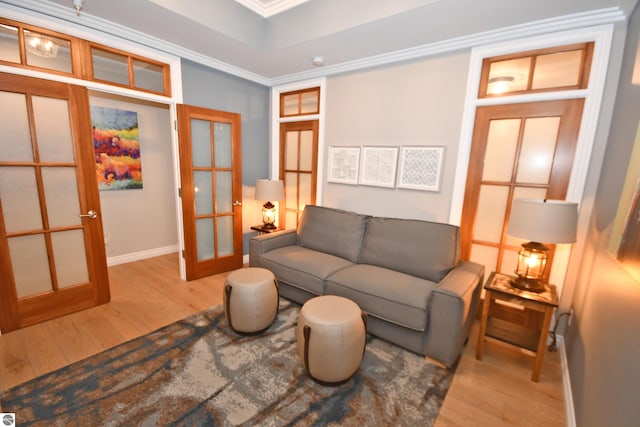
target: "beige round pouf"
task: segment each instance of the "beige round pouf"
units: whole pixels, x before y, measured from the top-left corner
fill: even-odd
[[[230,273],[226,278],[223,297],[226,320],[231,328],[237,333],[247,335],[258,334],[266,330],[276,319],[279,305],[279,298],[277,282],[272,272],[264,268],[250,267],[236,270]]]
[[[315,381],[324,385],[338,385],[347,381],[359,368],[364,355],[366,340],[366,315],[355,302],[343,297],[328,295],[311,298],[305,303],[301,309],[298,321],[297,334],[297,350],[303,362],[308,375]]]

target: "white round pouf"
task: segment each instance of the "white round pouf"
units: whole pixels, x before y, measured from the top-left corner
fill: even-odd
[[[264,268],[250,267],[236,270],[232,272],[226,277],[223,296],[224,303],[225,317],[231,329],[240,334],[249,335],[258,334],[265,331],[276,320],[279,304],[279,298],[277,282],[272,272]]]
[[[297,335],[297,351],[303,362],[308,375],[315,381],[324,385],[338,385],[347,381],[357,372],[363,359],[366,342],[366,315],[355,302],[343,297],[328,295],[313,298],[307,301],[301,309],[298,320]]]

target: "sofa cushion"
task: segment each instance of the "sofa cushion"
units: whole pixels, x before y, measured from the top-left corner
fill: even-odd
[[[406,274],[372,265],[358,264],[340,270],[327,277],[325,293],[342,296],[353,300],[368,314],[393,323],[418,331],[423,331],[427,328],[428,316],[428,306],[431,294],[436,286],[434,282],[422,279]]]
[[[263,255],[261,259],[261,266],[272,271],[278,279],[283,281],[291,285],[317,295],[322,295],[324,292],[324,279],[331,274],[341,269],[352,265],[352,263],[342,258],[298,246],[288,246],[272,250]]]
[[[311,205],[307,205],[302,213],[297,231],[300,246],[344,258],[355,263],[358,259],[367,223],[368,216],[341,210]]]
[[[438,283],[459,261],[459,227],[447,224],[416,220],[381,218],[371,218],[368,223],[359,262],[388,268]]]

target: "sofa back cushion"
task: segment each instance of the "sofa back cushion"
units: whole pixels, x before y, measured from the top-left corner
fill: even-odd
[[[459,261],[460,244],[459,227],[447,224],[415,220],[380,218],[371,218],[368,223],[360,258],[359,263],[381,266],[438,283]]]
[[[342,210],[311,205],[307,205],[302,213],[297,230],[298,236],[298,242],[300,246],[341,257],[353,262],[357,262],[361,248],[367,224],[368,216]]]

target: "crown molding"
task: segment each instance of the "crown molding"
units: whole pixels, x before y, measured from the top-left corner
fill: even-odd
[[[260,15],[264,18],[268,18],[272,16],[305,3],[310,0],[234,0],[237,2],[256,13]]]
[[[24,19],[25,14],[32,18],[32,23],[68,33],[70,29],[86,33],[87,27],[104,38],[105,34],[113,38],[144,46],[194,62],[269,87],[311,79],[340,74],[383,65],[426,57],[443,53],[544,34],[624,21],[626,17],[623,10],[618,6],[556,17],[445,40],[329,66],[325,66],[302,72],[271,78],[266,77],[132,29],[85,13],[78,18],[70,4],[68,8],[42,0],[0,0],[4,16],[17,20]],[[52,22],[58,28],[51,28]]]

